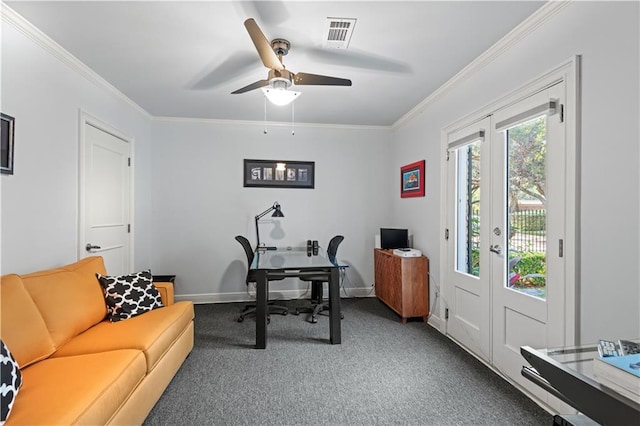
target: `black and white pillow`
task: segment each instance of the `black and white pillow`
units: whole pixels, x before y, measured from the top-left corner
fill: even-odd
[[[22,376],[18,365],[11,353],[2,340],[0,340],[0,375],[1,379],[0,388],[1,405],[0,410],[0,425],[3,425],[9,416],[15,400],[22,384]]]
[[[115,322],[133,317],[163,306],[159,292],[153,283],[151,271],[146,270],[134,274],[118,276],[105,276],[96,274],[100,283],[103,288],[108,310],[108,317],[111,322]]]

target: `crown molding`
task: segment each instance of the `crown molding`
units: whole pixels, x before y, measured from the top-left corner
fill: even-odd
[[[3,1],[0,5],[0,13],[2,22],[10,25],[55,57],[92,83],[104,89],[116,98],[120,100],[134,109],[148,119],[153,118],[149,113],[115,87],[86,65],[32,24],[4,3]]]
[[[314,128],[337,129],[362,130],[388,131],[392,130],[391,126],[357,125],[347,124],[304,123],[292,122],[253,121],[245,120],[219,119],[197,118],[167,117],[157,116],[152,118],[152,121],[181,123],[217,125],[244,125],[271,128],[275,127],[284,128]]]
[[[542,25],[548,20],[563,10],[572,0],[549,0],[536,11],[478,57],[461,70],[426,98],[390,126],[394,130],[399,128],[421,113],[428,105],[437,101],[457,85],[495,60],[512,47],[517,44],[530,33],[534,31]]]

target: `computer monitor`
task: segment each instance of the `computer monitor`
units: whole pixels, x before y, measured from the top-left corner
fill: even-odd
[[[408,229],[386,228],[380,228],[380,244],[382,249],[390,249],[407,248],[409,244],[408,243]]]

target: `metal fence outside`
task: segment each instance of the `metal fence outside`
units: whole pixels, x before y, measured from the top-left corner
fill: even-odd
[[[510,238],[509,245],[512,250],[523,251],[546,252],[546,209],[539,209],[535,210],[525,210],[512,212],[510,216],[511,220],[510,227]]]

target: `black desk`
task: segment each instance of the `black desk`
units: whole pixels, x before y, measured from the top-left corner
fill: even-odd
[[[330,331],[330,344],[341,344],[340,304],[339,289],[339,269],[341,265],[331,263],[325,256],[307,256],[306,249],[300,250],[276,249],[256,253],[250,269],[255,271],[256,285],[256,348],[265,350],[267,341],[267,309],[269,280],[276,280],[291,277],[298,278],[308,276],[326,276],[329,285]]]
[[[529,363],[533,367],[523,366],[522,375],[596,422],[607,425],[640,425],[640,405],[629,399],[597,382],[593,374],[593,358],[599,356],[596,345],[587,346],[558,349],[546,349],[536,350],[526,346],[521,347],[521,354]]]

